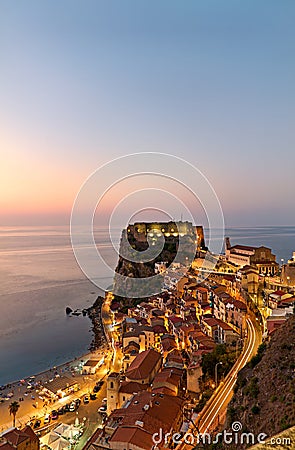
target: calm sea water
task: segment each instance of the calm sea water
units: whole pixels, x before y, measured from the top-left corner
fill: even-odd
[[[85,352],[91,342],[90,323],[88,317],[65,317],[65,307],[82,308],[90,306],[98,295],[103,295],[102,291],[88,280],[78,266],[71,248],[68,227],[0,227],[0,385],[15,380],[20,379],[66,361]],[[277,261],[289,259],[295,247],[295,227],[262,227],[258,228],[228,228],[225,234],[231,237],[232,244],[239,243],[243,244],[264,245],[271,247],[277,256]],[[97,230],[96,238],[101,247],[103,256],[111,267],[115,268],[117,257],[111,245],[107,240],[106,230]],[[116,239],[120,237],[120,230],[117,230]],[[102,270],[101,277],[105,275]]]

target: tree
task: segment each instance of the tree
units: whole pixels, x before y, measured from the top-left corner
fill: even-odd
[[[17,401],[13,401],[9,406],[9,412],[13,417],[13,427],[15,427],[15,425],[16,415],[19,409],[20,405]]]

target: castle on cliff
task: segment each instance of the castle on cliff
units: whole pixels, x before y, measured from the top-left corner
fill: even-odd
[[[205,243],[203,226],[198,225],[197,227],[190,222],[186,221],[170,221],[168,222],[138,222],[133,224],[129,224],[127,228],[127,235],[128,237],[132,236],[137,242],[146,242],[147,238],[148,237],[152,239],[163,234],[166,241],[170,238],[174,239],[178,237],[188,236],[195,240],[196,246],[196,250],[199,251],[205,249]]]

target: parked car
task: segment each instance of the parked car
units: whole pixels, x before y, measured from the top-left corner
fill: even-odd
[[[50,423],[50,419],[51,420],[50,414],[46,414],[44,418],[44,424],[46,424]]]
[[[81,402],[82,401],[78,398],[73,401],[76,403],[77,408],[80,406]]]
[[[103,398],[102,402],[106,404],[107,402],[107,398]]]
[[[107,406],[105,405],[103,405],[97,410],[101,413],[105,413],[107,409]]]
[[[60,407],[57,411],[59,415],[63,415],[66,411],[65,411],[64,407]]]
[[[39,428],[41,424],[41,421],[38,419],[37,419],[34,424],[33,427],[35,429]]]
[[[54,409],[51,413],[51,419],[54,420],[58,419],[58,412],[55,410]]]
[[[84,404],[88,404],[89,402],[89,396],[87,395],[85,395],[83,399]]]
[[[73,412],[76,410],[77,406],[75,402],[74,401],[70,404],[69,409],[70,410],[68,411]]]
[[[93,389],[93,393],[98,393],[101,388],[99,387],[101,386],[95,385]]]
[[[66,406],[65,404],[63,408],[64,410],[66,412],[70,411],[70,404],[66,404]]]

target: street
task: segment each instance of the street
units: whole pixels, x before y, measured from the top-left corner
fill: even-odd
[[[261,332],[254,317],[250,315],[247,320],[247,337],[243,351],[233,367],[226,377],[224,381],[220,383],[218,387],[199,415],[195,424],[195,426],[191,425],[187,433],[200,433],[200,434],[213,432],[218,425],[221,417],[223,417],[226,412],[227,406],[230,401],[233,394],[233,388],[237,378],[237,374],[256,353],[261,341]],[[189,449],[193,446],[183,442],[177,448],[178,450]]]

